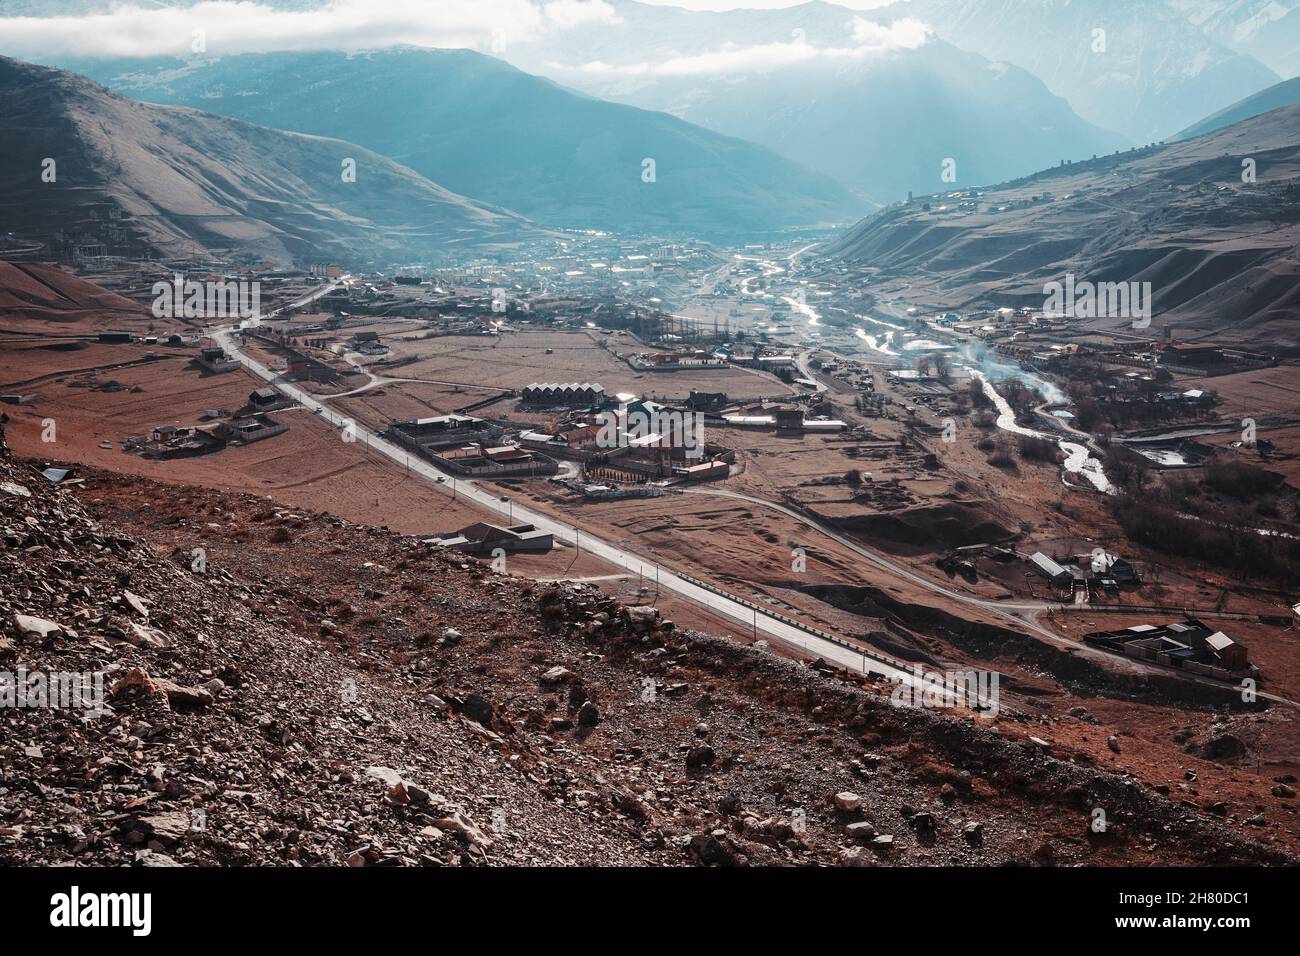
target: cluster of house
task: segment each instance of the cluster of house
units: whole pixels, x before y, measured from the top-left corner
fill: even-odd
[[[1025,309],[999,309],[986,317],[941,323],[996,343],[995,350],[1016,360],[1026,367],[1044,370],[1060,369],[1075,356],[1085,356],[1105,363],[1131,366],[1164,373],[1166,379],[1172,374],[1211,376],[1274,364],[1277,358],[1268,354],[1211,342],[1188,342],[1177,339],[1173,327],[1166,325],[1157,341],[1138,337],[1111,337],[1095,335],[1062,320],[1049,318]]]
[[[684,369],[717,368],[728,366],[731,357],[724,348],[711,352],[700,349],[681,349],[683,350],[649,353],[637,353],[628,359],[634,369],[650,371],[671,371]]]
[[[554,462],[504,438],[505,430],[500,424],[460,413],[426,418],[390,422],[386,436],[408,449],[431,459],[441,467],[463,476],[526,476],[552,474],[557,470]]]
[[[1219,401],[1217,391],[1202,388],[1178,389],[1170,387],[1171,375],[1161,369],[1153,373],[1136,371],[1125,372],[1114,381],[1103,386],[1098,399],[1109,405],[1162,405],[1168,407],[1181,407],[1189,411],[1212,409]]]
[[[1223,680],[1235,680],[1258,677],[1258,668],[1249,662],[1247,647],[1220,630],[1215,630],[1198,620],[1189,618],[1183,621],[1159,625],[1143,624],[1117,630],[1092,633],[1084,637],[1088,643],[1136,658]]]
[[[636,353],[628,358],[629,364],[636,370],[661,372],[707,368],[718,368],[734,365],[775,372],[792,369],[796,364],[794,355],[760,348],[741,350],[731,345],[722,345],[710,350],[687,346],[680,347],[669,351]]]
[[[267,439],[286,432],[290,427],[262,412],[188,427],[167,425],[156,426],[148,436],[129,438],[125,444],[126,451],[153,459],[168,459],[197,456],[216,452],[230,445],[243,445]]]
[[[383,356],[389,354],[390,349],[382,343],[379,333],[372,331],[357,331],[349,341],[348,346],[350,350],[365,356]]]
[[[802,406],[794,403],[763,403],[721,415],[722,422],[731,427],[775,430],[777,435],[792,436],[808,433],[836,433],[848,430],[849,425],[844,421],[827,417],[809,417]]]
[[[1029,559],[1031,568],[1055,587],[1062,589],[1085,590],[1090,593],[1140,587],[1142,582],[1139,573],[1128,560],[1098,550],[1090,554],[1077,556],[1064,565],[1042,552],[1035,552]]]
[[[222,409],[205,409],[201,424],[192,426],[160,425],[153,428],[148,435],[129,438],[124,444],[125,450],[148,458],[167,459],[196,456],[216,452],[227,446],[249,444],[280,435],[289,430],[288,425],[270,416],[268,412],[291,406],[293,402],[273,388],[265,387],[250,392],[248,403],[232,413]]]
[[[661,479],[692,482],[728,477],[735,453],[704,441],[702,412],[679,412],[646,398],[600,409],[594,406],[572,413],[548,428],[525,430],[518,437],[523,446],[543,454],[582,462],[588,474],[605,480],[639,482]]]
[[[199,355],[191,361],[198,367],[211,374],[218,374],[232,372],[239,368],[239,362],[219,347],[206,347],[201,349]]]

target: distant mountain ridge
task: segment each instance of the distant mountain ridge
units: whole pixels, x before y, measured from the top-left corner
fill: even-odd
[[[1139,144],[1165,139],[1206,114],[1276,83],[1281,77],[1254,58],[1225,47],[1164,0],[1039,0],[1033,3],[998,0],[904,0],[872,12],[872,17],[912,16],[928,22],[944,38],[967,50],[1018,65],[1037,75],[1055,94],[1065,97],[1080,116],[1103,127],[1116,130]]]
[[[879,204],[940,188],[950,159],[954,184],[970,184],[1014,178],[1071,159],[1085,158],[1131,146],[1126,138],[1086,123],[1028,72],[1006,64],[997,64],[934,40],[921,49],[890,52],[858,62],[828,61],[716,80],[697,78],[667,80],[626,95],[625,101],[668,108],[704,126],[757,142],[846,184]]]
[[[111,87],[146,100],[194,106],[265,125],[359,142],[462,194],[508,208],[550,226],[736,239],[793,228],[851,222],[868,208],[840,184],[761,147],[659,113],[599,100],[521,71],[500,60],[470,51],[399,48],[351,55],[337,52],[252,54],[190,63],[152,61],[143,65],[111,60],[85,66]]]
[[[10,139],[0,154],[0,202],[7,228],[20,234],[115,235],[115,246],[128,254],[174,256],[197,251],[284,263],[332,258],[355,263],[383,262],[387,258],[444,255],[458,248],[511,245],[545,237],[545,232],[517,215],[468,200],[379,155],[343,141],[276,131],[190,109],[141,104],[75,74],[0,57],[0,120]],[[42,181],[47,158],[53,161],[53,182]],[[346,181],[344,163],[355,164],[355,181]]]
[[[1181,140],[1213,132],[1247,119],[1284,107],[1300,103],[1300,76],[1275,85],[1213,114],[1182,131],[1175,138]]]
[[[593,24],[563,31],[536,43],[511,46],[502,54],[517,65],[604,98],[673,114],[705,127],[755,142],[840,181],[874,202],[885,203],[939,186],[943,160],[954,159],[959,183],[999,181],[1055,164],[1062,158],[1079,159],[1133,145],[1130,139],[1085,121],[1030,73],[1009,64],[992,62],[931,35],[904,10],[893,20],[829,3],[811,3],[771,10],[696,11],[615,0],[619,28]]]
[[[1282,77],[1293,77],[1300,72],[1300,0],[1168,0],[1170,6],[1207,34],[1226,47],[1251,56],[1268,66]]]

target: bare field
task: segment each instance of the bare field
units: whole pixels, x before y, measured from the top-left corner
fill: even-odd
[[[1230,454],[1235,454],[1242,462],[1282,475],[1291,486],[1300,488],[1300,426],[1285,428],[1260,428],[1257,433],[1257,438],[1271,442],[1274,448],[1263,455],[1253,449],[1229,447],[1242,439],[1238,432],[1202,437],[1200,441],[1219,448]]]
[[[801,520],[756,503],[712,495],[708,487],[652,499],[578,503],[547,482],[531,481],[512,485],[517,500],[528,499],[529,504],[655,562],[716,582],[734,593],[764,601],[780,591],[785,597],[770,600],[776,610],[796,611],[810,623],[836,630],[841,622],[828,604],[798,589],[826,584],[873,585],[901,600],[929,607],[943,600],[923,589],[887,573]],[[794,569],[795,548],[803,549],[806,566],[801,572]]]
[[[8,439],[18,454],[39,459],[81,462],[128,474],[144,475],[163,481],[269,494],[288,505],[329,511],[354,521],[389,525],[396,530],[425,533],[478,520],[478,510],[450,502],[449,495],[422,482],[408,480],[403,472],[358,444],[343,443],[339,432],[300,408],[275,412],[276,417],[291,426],[289,432],[264,441],[192,458],[156,462],[121,452],[120,442],[159,425],[194,426],[205,408],[236,409],[260,383],[242,371],[207,377],[175,358],[113,371],[112,378],[127,386],[128,391],[106,392],[68,388],[63,380],[52,380],[41,388],[42,400],[37,406],[12,407]],[[51,444],[41,442],[44,419],[54,419],[57,440]]]
[[[413,419],[448,414],[482,397],[485,393],[448,386],[439,386],[420,383],[388,382],[353,395],[335,398],[330,406],[382,432],[389,421]]]
[[[177,361],[184,365],[197,353],[192,350],[170,349],[166,347],[134,345],[117,345],[77,342],[47,342],[39,343],[6,343],[0,351],[0,389],[40,391],[40,386],[56,377],[105,370],[105,378],[123,379],[113,371],[120,366],[143,361],[150,352],[156,353],[163,362]]]
[[[1221,416],[1231,418],[1241,417],[1260,418],[1272,415],[1300,415],[1300,366],[1292,363],[1263,369],[1209,378],[1190,376],[1176,376],[1178,387],[1184,389],[1210,389],[1216,391],[1223,401],[1218,411]]]
[[[790,388],[766,373],[734,368],[651,373],[635,371],[594,342],[592,336],[584,332],[516,332],[496,337],[446,336],[417,341],[389,341],[395,359],[416,358],[412,363],[376,369],[386,376],[519,389],[539,381],[600,383],[609,395],[621,393],[685,399],[691,390],[720,391],[742,397],[787,394]],[[627,337],[614,339],[616,350],[624,354],[643,350]]]

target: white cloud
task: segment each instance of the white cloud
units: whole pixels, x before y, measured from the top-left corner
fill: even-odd
[[[914,49],[926,43],[932,30],[925,24],[910,17],[882,25],[855,16],[852,34],[854,45],[846,47],[817,47],[804,42],[779,43],[745,46],[726,44],[717,51],[668,59],[657,63],[611,64],[600,61],[589,62],[578,68],[581,72],[592,74],[679,76],[744,73],[769,71],[821,59],[858,59],[902,49]]]
[[[0,17],[0,52],[19,57],[75,56],[100,57],[187,55],[194,53],[198,30],[209,55],[285,50],[330,49],[369,49],[403,44],[427,47],[501,49],[502,45],[536,39],[550,31],[582,24],[619,21],[615,10],[604,0],[438,0],[436,7],[423,0],[334,0],[317,10],[278,11],[253,1],[210,0],[185,7],[143,7],[131,2],[118,5],[106,14],[50,18]]]
[[[611,5],[603,0],[554,0],[545,4],[544,10],[546,17],[560,29],[566,29],[596,23],[611,25],[622,23],[622,19]]]
[[[924,45],[932,31],[928,25],[914,18],[905,18],[884,24],[861,17],[854,17],[852,35],[854,41],[869,50],[914,49]]]
[[[799,5],[805,0],[640,0],[653,5],[671,6],[700,11],[727,11],[739,9],[780,9]],[[896,0],[834,0],[840,6],[861,10],[871,10],[892,4]]]

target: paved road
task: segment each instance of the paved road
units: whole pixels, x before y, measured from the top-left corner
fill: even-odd
[[[690,489],[682,493],[734,499],[776,511],[807,525],[893,575],[957,602],[1001,617],[1020,627],[1027,627],[1046,637],[1056,640],[1060,637],[1037,623],[1036,614],[1057,605],[1041,602],[1012,602],[983,599],[951,589],[876,551],[863,545],[802,513],[779,503],[738,493],[708,489]]]
[[[779,503],[738,493],[706,489],[689,489],[682,493],[733,499],[774,510],[805,524],[894,575],[954,601],[998,616],[1021,629],[1028,629],[1055,643],[1111,658],[1120,664],[1157,674],[1173,676],[1220,690],[1225,686],[1223,682],[1154,665],[1128,657],[1107,652],[1049,630],[1037,621],[1037,614],[1050,609],[1064,609],[1060,603],[999,601],[983,599],[947,587],[837,532],[807,515]],[[1260,698],[1300,708],[1300,702],[1262,691],[1256,691]],[[1168,608],[1166,613],[1181,614],[1181,608]],[[1076,606],[1076,610],[1088,610],[1085,604]]]
[[[555,519],[512,502],[470,480],[456,478],[328,407],[322,400],[302,390],[242,351],[232,326],[212,331],[214,340],[253,374],[274,385],[279,391],[343,431],[342,441],[350,437],[445,489],[447,494],[463,497],[516,523],[528,523],[553,535],[555,540],[589,553],[648,581],[656,581],[659,588],[697,603],[759,636],[797,647],[837,665],[853,670],[910,680],[910,673],[902,667],[893,667],[754,610],[733,598],[715,594],[649,561]]]
[[[234,326],[213,331],[213,339],[247,369],[343,432],[341,440],[355,440],[443,488],[450,495],[459,495],[491,511],[497,511],[513,523],[528,523],[553,535],[555,540],[581,549],[648,581],[655,580],[658,587],[694,602],[764,638],[776,640],[818,656],[831,663],[857,672],[878,674],[912,683],[911,674],[901,662],[897,668],[812,634],[749,607],[734,598],[713,593],[656,564],[544,514],[516,504],[470,480],[455,478],[334,410],[244,353],[235,339]],[[954,591],[782,505],[736,493],[698,489],[685,492],[731,498],[774,509],[811,526],[890,573],[930,591],[997,616],[1054,641],[1092,650],[1045,628],[1036,619],[1038,613],[1054,605],[1037,602],[990,601]],[[1298,706],[1295,702],[1261,692],[1262,697]],[[1222,684],[1185,675],[1177,675],[1221,688]]]

